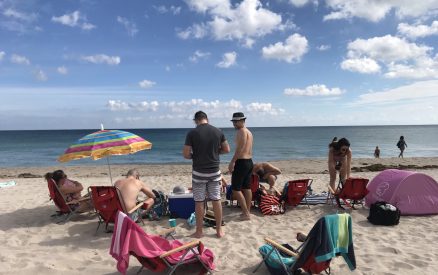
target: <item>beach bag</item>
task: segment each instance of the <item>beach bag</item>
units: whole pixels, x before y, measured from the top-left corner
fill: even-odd
[[[372,204],[370,208],[370,212],[368,217],[368,221],[375,225],[395,225],[399,224],[400,216],[401,212],[398,208],[390,204],[383,201],[379,201],[373,204]]]
[[[150,215],[155,219],[159,219],[160,217],[169,215],[168,198],[162,191],[156,190],[152,190],[152,191],[156,197],[154,203],[153,207],[152,207]]]
[[[285,212],[284,204],[279,197],[269,194],[264,194],[260,196],[260,202],[259,207],[263,215],[273,215],[284,214]]]

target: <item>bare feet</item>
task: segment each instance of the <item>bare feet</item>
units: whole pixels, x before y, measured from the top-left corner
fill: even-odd
[[[240,216],[240,220],[244,221],[251,220],[251,216],[248,214],[249,215],[241,214]]]
[[[195,238],[197,238],[198,239],[203,237],[203,233],[201,232],[196,232],[191,235],[190,236],[190,237]]]
[[[219,231],[218,229],[216,234],[218,238],[222,238],[225,234],[223,230],[222,231],[222,227]]]

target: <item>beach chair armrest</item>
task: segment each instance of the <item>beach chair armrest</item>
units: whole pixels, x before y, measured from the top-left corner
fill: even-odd
[[[192,241],[174,249],[167,251],[167,252],[160,255],[160,258],[164,258],[169,256],[177,252],[188,249],[195,247],[200,245],[200,240],[194,240]]]
[[[80,202],[85,201],[92,199],[89,197],[84,197],[78,200],[76,201]]]
[[[130,214],[137,210],[139,208],[143,206],[144,205],[144,201],[143,201],[141,202],[140,202],[134,207],[128,211],[128,214]]]
[[[165,237],[167,237],[169,235],[174,233],[175,232],[175,228],[173,227],[171,228],[164,229],[159,232],[158,231],[158,235]]]
[[[296,253],[288,249],[275,241],[271,239],[266,237],[265,240],[266,243],[269,244],[279,250],[293,257],[298,258],[299,255]]]

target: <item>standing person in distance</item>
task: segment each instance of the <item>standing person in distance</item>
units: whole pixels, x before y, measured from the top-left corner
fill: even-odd
[[[234,198],[238,201],[242,211],[241,218],[243,220],[250,220],[250,211],[252,198],[251,185],[251,178],[253,166],[252,157],[253,135],[245,126],[245,122],[246,118],[242,112],[235,112],[231,120],[234,127],[237,131],[235,139],[235,143],[236,147],[235,152],[229,164],[228,170],[232,173],[232,190]]]
[[[396,145],[400,149],[400,153],[398,157],[401,158],[399,157],[403,158],[403,153],[405,149],[406,147],[407,149],[407,145],[404,139],[404,136],[400,136],[400,138]]]
[[[221,238],[224,234],[222,227],[221,184],[222,175],[219,167],[220,161],[219,154],[230,153],[230,147],[222,131],[208,123],[207,114],[202,111],[195,112],[193,119],[197,127],[188,132],[183,150],[183,156],[187,159],[192,159],[192,184],[193,196],[195,201],[196,231],[192,236],[200,239],[203,235],[203,220],[205,209],[204,205],[207,198],[212,201],[214,215],[216,222],[216,231],[217,237]]]

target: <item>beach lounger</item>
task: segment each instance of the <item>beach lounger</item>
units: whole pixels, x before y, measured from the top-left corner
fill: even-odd
[[[114,223],[116,217],[116,213],[119,211],[130,214],[132,213],[144,205],[144,202],[140,202],[132,209],[126,210],[125,204],[119,191],[116,187],[112,186],[90,186],[89,191],[91,194],[91,198],[99,219],[97,228],[95,233],[97,234],[99,228],[102,223],[105,223],[105,228],[108,233],[108,224]],[[141,215],[139,215],[139,219],[144,225]]]
[[[330,265],[332,258],[341,255],[346,262],[350,270],[356,269],[356,263],[353,245],[352,232],[352,220],[350,214],[345,213],[324,216],[318,220],[305,238],[303,243],[296,249],[287,244],[283,245],[276,241],[269,238],[265,238],[265,245],[259,248],[259,251],[262,256],[262,260],[253,272],[254,274],[264,262],[270,274],[294,274],[300,269],[311,274],[318,274],[324,271],[328,274],[330,273]]]
[[[110,253],[117,261],[117,268],[120,273],[126,274],[129,264],[129,259],[131,255],[137,258],[142,266],[138,272],[139,274],[145,268],[153,272],[162,272],[167,270],[169,274],[173,274],[177,268],[183,265],[193,264],[199,266],[203,273],[211,273],[214,268],[214,257],[212,251],[204,247],[203,243],[199,240],[195,240],[185,244],[177,240],[170,240],[158,235],[149,235],[139,226],[123,213],[119,211],[116,216],[114,231],[110,249]]]
[[[58,210],[56,214],[52,215],[52,217],[60,217],[57,223],[65,222],[69,221],[72,216],[79,213],[74,209],[74,206],[82,201],[88,200],[90,198],[83,198],[79,200],[74,200],[70,202],[67,202],[64,196],[57,185],[53,179],[47,179],[48,186],[50,199],[53,201]]]
[[[299,179],[297,180],[292,180],[287,182],[284,188],[283,193],[283,197],[286,203],[286,205],[292,206],[296,206],[300,204],[303,200],[310,209],[309,203],[307,200],[308,191],[311,190],[311,185],[313,181],[312,179]]]
[[[365,197],[369,192],[366,188],[367,184],[368,184],[369,180],[364,178],[348,178],[345,182],[339,181],[338,187],[334,191],[329,185],[328,200],[335,200],[339,208],[344,209],[343,204],[355,210],[354,204],[361,204],[363,207],[363,201]]]

